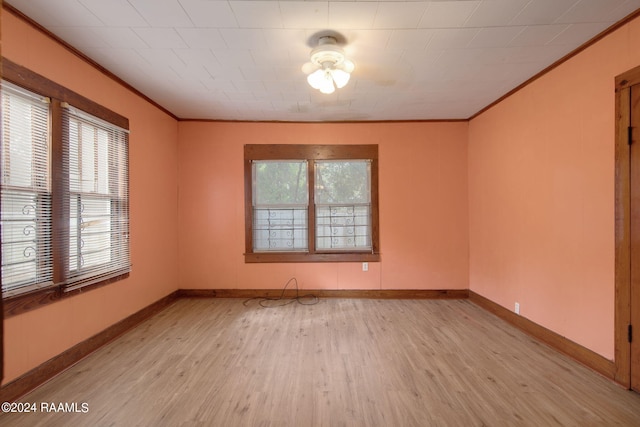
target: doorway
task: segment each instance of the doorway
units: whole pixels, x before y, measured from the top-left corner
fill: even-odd
[[[616,134],[615,157],[615,380],[631,389],[640,392],[640,66],[620,75],[616,79]]]

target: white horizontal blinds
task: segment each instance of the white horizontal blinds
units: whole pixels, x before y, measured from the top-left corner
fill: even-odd
[[[52,284],[53,265],[51,254],[51,201],[49,155],[50,138],[49,129],[49,100],[6,82],[2,82],[2,145],[1,168],[2,172],[1,191],[2,265],[2,290],[5,297]]]
[[[68,268],[67,289],[72,289],[93,283],[128,272],[130,267],[129,240],[128,165],[128,135],[126,131],[73,108],[65,105],[63,116],[63,140],[68,141],[63,148],[64,168],[69,177],[68,207],[69,211],[69,240],[64,244],[68,245]]]
[[[286,160],[281,161],[252,161],[253,191],[253,251],[292,251],[303,252],[308,250],[308,187],[307,182],[308,166],[306,160]]]
[[[358,250],[367,251],[372,249],[371,226],[371,160],[335,160],[333,161],[315,161],[315,170],[316,250],[325,250],[348,251]]]

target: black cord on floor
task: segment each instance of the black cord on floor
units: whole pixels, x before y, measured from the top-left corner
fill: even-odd
[[[293,277],[287,281],[279,297],[258,297],[250,298],[244,301],[243,305],[247,306],[250,301],[254,300],[258,300],[258,302],[261,307],[268,308],[280,307],[295,302],[302,305],[313,305],[319,303],[319,298],[312,294],[308,294],[300,296],[299,293],[297,278]],[[286,290],[292,282],[295,284],[296,296],[289,298],[285,298],[284,295]]]

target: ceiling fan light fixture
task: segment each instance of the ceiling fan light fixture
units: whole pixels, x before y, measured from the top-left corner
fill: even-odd
[[[310,62],[303,66],[303,71],[311,69],[316,71],[310,72],[306,78],[311,87],[318,90],[323,93],[328,94],[333,93],[336,88],[343,88],[348,82],[350,78],[350,74],[355,67],[352,61],[346,59],[344,52],[337,44],[336,38],[331,36],[322,36],[318,42],[318,46],[311,51]]]
[[[312,88],[317,89],[319,90],[322,85],[324,80],[325,80],[325,71],[321,69],[318,69],[307,76],[307,80],[309,84]]]
[[[339,69],[336,69],[331,71],[331,75],[334,82],[337,88],[343,88],[348,82],[350,78],[350,74],[347,72],[343,70]]]
[[[314,72],[308,75],[307,80],[311,87],[318,90],[323,93],[328,94],[335,92],[334,81],[330,69],[319,69]]]
[[[329,84],[325,84],[324,86],[319,89],[321,93],[326,94],[330,94],[334,92],[335,92],[335,88],[333,84],[334,83],[329,82]]]

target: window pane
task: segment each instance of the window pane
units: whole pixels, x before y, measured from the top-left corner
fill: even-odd
[[[79,192],[109,194],[109,163],[108,159],[109,141],[108,132],[90,124],[71,119],[69,123],[70,135],[70,150],[69,154],[70,162],[69,168],[70,172],[71,191]]]
[[[370,185],[370,160],[344,160],[342,161],[316,161],[315,199],[316,203],[316,250],[370,250],[372,246],[371,242]]]
[[[80,287],[128,271],[130,266],[129,255],[128,166],[128,139],[126,131],[122,130],[74,108],[70,107],[65,110],[64,118],[67,120],[68,142],[65,153],[69,160],[69,239],[66,243],[68,249],[69,276],[66,281],[70,288]]]
[[[307,205],[308,201],[307,176],[307,161],[253,161],[254,190],[253,194],[254,206],[267,205],[286,205],[290,204],[299,205]]]
[[[294,161],[257,161],[252,164],[254,178],[253,195],[254,204],[253,223],[253,251],[308,251],[308,227],[307,212],[308,206],[307,161]]]
[[[51,200],[49,182],[49,107],[46,99],[3,81],[2,86],[2,189],[1,193],[2,263],[2,291],[10,295],[37,287],[49,285],[52,281],[51,236]]]
[[[254,211],[254,222],[253,231],[254,251],[306,251],[308,248],[307,237],[307,208],[293,208],[289,209],[279,208],[256,208]]]
[[[323,205],[316,207],[316,245],[318,250],[367,250],[371,249],[370,205]]]
[[[86,195],[72,195],[70,202],[70,270],[75,271],[85,268],[98,266],[111,262],[111,200],[103,199]]]
[[[40,195],[28,192],[12,191],[2,191],[2,277],[3,291],[14,290],[21,287],[51,281],[51,272],[49,219],[41,216],[45,206],[50,206],[50,197],[44,194]]]
[[[343,161],[316,161],[315,203],[320,204],[331,204],[335,203],[342,204],[370,203],[370,162],[366,160],[348,160]]]

